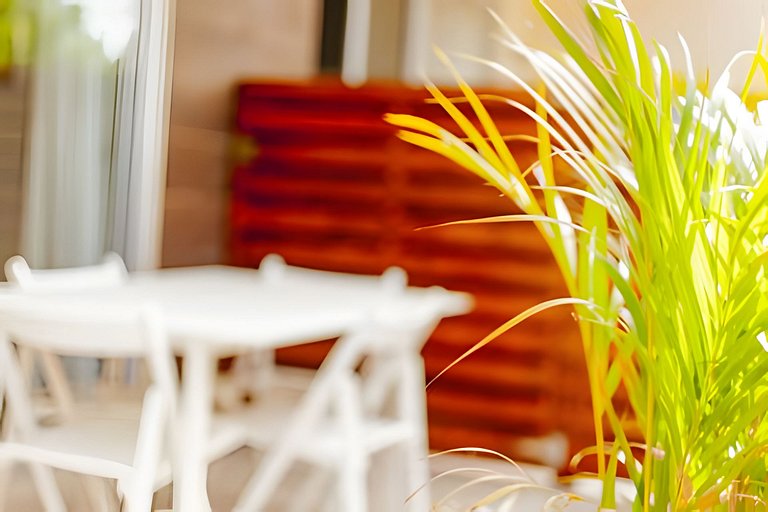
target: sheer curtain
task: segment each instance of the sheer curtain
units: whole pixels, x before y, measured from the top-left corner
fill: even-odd
[[[37,0],[36,5],[35,55],[32,61],[27,137],[25,202],[21,249],[32,265],[38,267],[57,267],[89,264],[98,261],[107,250],[117,250],[131,268],[150,268],[159,265],[159,247],[165,167],[165,145],[167,134],[170,37],[173,26],[173,0]]]
[[[25,153],[25,191],[21,250],[33,267],[48,268],[84,265],[98,262],[109,249],[122,255],[130,269],[158,267],[159,263],[170,90],[170,56],[174,0],[35,0],[35,54],[32,58]],[[64,362],[73,381],[90,382],[98,377],[98,364],[87,359],[71,358]]]
[[[110,248],[123,256],[129,269],[155,269],[160,263],[170,109],[173,44],[173,35],[175,24],[175,0],[132,0],[140,5],[137,36],[132,38],[120,66],[116,102],[118,106],[115,121],[114,150],[112,164],[114,179],[111,198],[113,217],[109,225]]]
[[[87,34],[82,25],[84,18],[77,6],[64,4],[57,0],[40,0],[35,11],[37,37],[30,79],[28,134],[26,148],[26,195],[22,241],[24,255],[34,267],[68,266],[91,263],[99,259],[107,246],[106,234],[110,171],[110,159],[115,99],[116,64],[105,56],[101,43]]]

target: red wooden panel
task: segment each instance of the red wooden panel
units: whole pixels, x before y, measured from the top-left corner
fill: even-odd
[[[425,102],[425,91],[397,86],[368,86],[350,90],[331,80],[297,84],[248,83],[240,85],[236,127],[256,149],[254,157],[235,164],[233,176],[231,255],[235,265],[256,266],[265,253],[278,252],[291,264],[331,270],[378,274],[391,264],[407,269],[411,284],[438,285],[475,294],[476,310],[467,316],[444,320],[424,349],[427,376],[432,377],[503,322],[536,303],[565,294],[560,274],[535,227],[527,224],[478,224],[416,230],[444,222],[514,213],[514,205],[476,177],[436,155],[401,142],[381,117],[387,112],[412,113],[428,117],[449,128],[452,122],[438,105]],[[563,431],[574,442],[574,451],[591,441],[589,401],[577,329],[567,309],[531,318],[450,370],[431,387],[428,396],[431,447],[438,449],[482,445],[515,456],[518,439]],[[498,102],[488,107],[504,134],[535,133],[535,124],[521,111]],[[305,365],[323,358],[323,345],[280,353],[282,359]],[[517,141],[508,145],[523,169],[537,159],[534,145]],[[458,105],[468,113],[467,104]]]

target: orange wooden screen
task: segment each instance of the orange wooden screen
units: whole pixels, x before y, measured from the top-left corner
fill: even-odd
[[[320,81],[303,84],[246,83],[240,86],[236,130],[253,155],[235,163],[232,179],[231,263],[254,267],[266,253],[280,253],[290,264],[337,271],[379,273],[391,264],[405,268],[413,285],[437,285],[473,293],[477,306],[472,314],[443,321],[423,351],[429,379],[500,324],[533,304],[566,293],[549,252],[533,226],[525,223],[469,225],[416,230],[445,222],[513,213],[513,206],[488,185],[443,158],[400,141],[381,117],[388,112],[415,113],[450,127],[450,120],[438,105],[425,103],[426,92],[398,86],[369,86],[351,90],[335,82]],[[561,309],[528,320],[450,370],[431,387],[428,394],[431,448],[440,449],[469,446],[491,448],[514,457],[531,458],[518,448],[520,438],[564,432],[576,450],[593,442],[585,373],[577,332],[569,311]],[[504,133],[535,133],[535,124],[518,111],[501,105],[488,108]],[[282,353],[282,359],[310,365],[322,356],[323,344]],[[523,166],[536,159],[535,145],[519,142],[510,145]]]

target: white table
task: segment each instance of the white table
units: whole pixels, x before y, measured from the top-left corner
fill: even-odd
[[[378,276],[364,276],[308,270],[289,266],[276,274],[257,270],[220,266],[204,266],[133,273],[125,286],[73,292],[56,292],[57,299],[64,295],[73,306],[82,306],[83,301],[106,310],[152,300],[160,304],[171,341],[177,353],[184,357],[179,413],[179,446],[183,446],[185,464],[175,468],[174,510],[188,511],[209,509],[206,492],[207,467],[204,452],[213,406],[213,387],[218,359],[257,349],[269,349],[311,342],[339,336],[363,322],[379,307],[396,296],[396,301],[417,303],[429,290],[410,287],[403,291],[394,290]],[[471,306],[470,296],[460,293],[446,293],[443,317],[467,312]]]

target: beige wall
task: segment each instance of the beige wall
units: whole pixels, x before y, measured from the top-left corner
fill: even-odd
[[[22,141],[25,93],[24,77],[17,71],[10,76],[0,78],[0,266],[11,256],[19,252],[22,197]],[[0,279],[4,279],[4,273],[0,267]]]
[[[717,77],[737,51],[755,49],[760,30],[760,20],[768,14],[768,2],[762,0],[624,0],[624,4],[647,40],[656,39],[668,49],[675,67],[683,69],[683,54],[677,36],[678,32],[684,36],[691,50],[696,70],[703,79],[707,66]],[[497,12],[507,25],[524,41],[537,48],[559,51],[559,46],[540,20],[530,0],[431,0],[433,12],[430,40],[447,51],[461,52],[502,61],[511,66],[527,79],[533,76],[521,59],[516,58],[494,41],[490,35],[501,32],[485,9],[490,8]],[[580,11],[582,2],[573,0],[547,0],[547,4],[578,34],[586,36],[588,29]],[[483,67],[461,62],[462,73],[474,83],[489,82],[503,85],[505,81]],[[443,66],[430,55],[428,67],[429,77],[438,82],[452,81]]]
[[[314,76],[318,63],[322,1],[318,0],[222,0],[214,3],[209,0],[177,0],[177,18],[169,151],[163,254],[163,265],[170,266],[226,261],[229,181],[228,154],[230,133],[233,119],[236,81],[246,78],[296,78]]]
[[[399,75],[401,63],[401,40],[405,34],[401,26],[407,0],[371,0],[371,27],[368,60],[368,75],[372,80],[379,79],[391,79]]]

